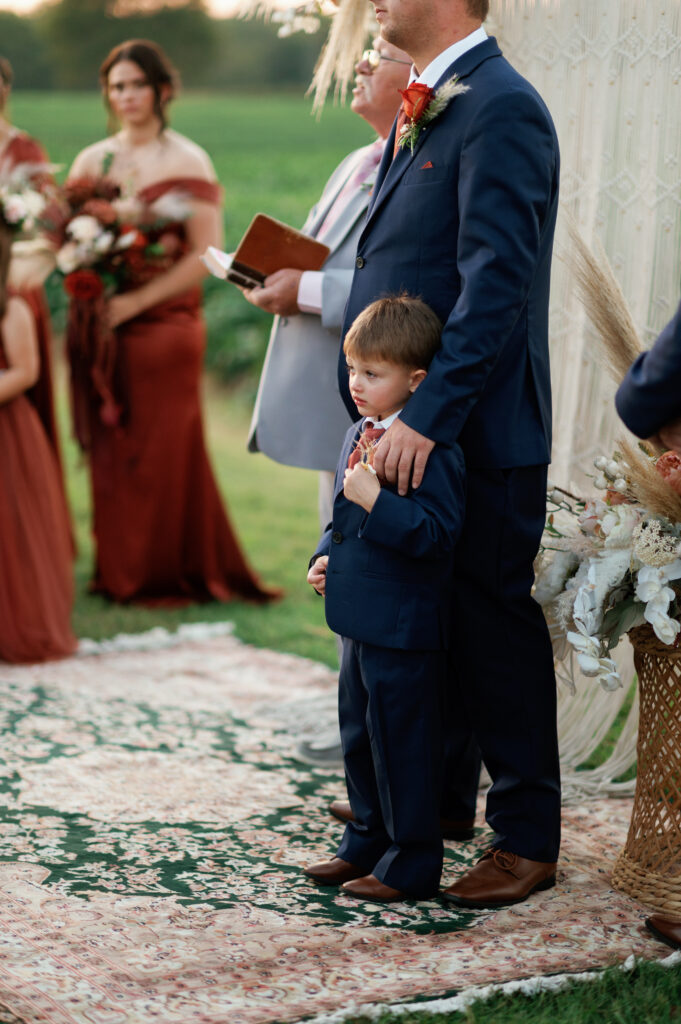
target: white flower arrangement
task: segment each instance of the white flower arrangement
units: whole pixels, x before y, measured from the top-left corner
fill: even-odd
[[[46,205],[46,199],[40,192],[26,184],[4,183],[0,180],[0,220],[14,232],[29,234],[36,229],[38,220]]]
[[[535,597],[544,609],[558,659],[573,649],[583,675],[596,678],[607,691],[622,685],[616,665],[610,655],[626,631],[648,622],[659,640],[672,648],[681,642],[681,457],[670,451],[658,458],[641,445],[640,454],[623,444],[626,459],[619,453],[612,459],[601,457],[595,460],[596,485],[607,490],[604,498],[584,501],[555,486],[548,490],[549,513],[542,548],[536,563]]]

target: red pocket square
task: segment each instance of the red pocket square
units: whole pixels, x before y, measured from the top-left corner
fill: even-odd
[[[422,170],[425,169],[429,169],[433,168],[433,165],[431,161],[427,161],[420,169]]]

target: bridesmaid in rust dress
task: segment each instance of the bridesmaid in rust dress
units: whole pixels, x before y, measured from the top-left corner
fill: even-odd
[[[27,397],[31,400],[39,414],[49,441],[53,448],[58,462],[62,489],[64,490],[61,455],[54,407],[52,373],[52,338],[49,312],[44,290],[41,286],[33,285],[14,284],[12,270],[9,272],[10,291],[21,296],[30,308],[34,316],[40,360],[40,373],[37,381],[27,392]],[[12,67],[7,59],[0,55],[0,178],[23,164],[31,172],[30,177],[38,182],[46,176],[44,168],[48,167],[48,158],[42,146],[33,138],[13,125],[7,116],[7,109],[13,78]]]
[[[107,107],[120,126],[119,132],[83,150],[75,160],[68,179],[105,175],[131,197],[148,203],[162,196],[184,195],[190,216],[176,225],[164,248],[172,254],[163,266],[140,266],[128,288],[111,297],[104,308],[109,327],[114,329],[114,378],[123,414],[114,425],[103,403],[81,380],[74,379],[76,413],[86,420],[93,499],[96,564],[92,589],[118,602],[181,604],[191,600],[268,599],[275,595],[263,588],[247,564],[226,515],[206,453],[200,401],[200,382],[205,338],[200,285],[205,273],[199,258],[207,245],[221,243],[220,190],[209,158],[200,147],[167,127],[165,113],[176,87],[176,74],[161,49],[150,41],[136,40],[116,46],[101,66],[100,79]]]
[[[14,663],[35,662],[67,656],[76,648],[76,641],[70,626],[73,591],[69,523],[55,456],[35,408],[25,395],[39,375],[39,357],[35,325],[30,309],[23,299],[8,295],[7,277],[12,237],[0,218],[0,496],[0,660]]]

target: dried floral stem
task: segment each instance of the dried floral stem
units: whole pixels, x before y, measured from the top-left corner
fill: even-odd
[[[650,514],[663,517],[674,523],[681,522],[681,497],[658,472],[652,460],[645,456],[631,443],[623,439],[618,442],[618,447],[628,465],[627,474],[628,482],[632,493],[636,499]]]
[[[605,253],[599,242],[595,241],[595,251],[589,248],[575,224],[571,220],[568,224],[569,234],[575,250],[575,257],[573,266],[580,296],[588,314],[600,336],[603,346],[606,367],[616,383],[620,384],[630,366],[644,349],[624,296]]]
[[[331,26],[327,40],[318,60],[311,85],[308,91],[314,92],[313,111],[320,113],[334,78],[336,82],[335,94],[344,102],[348,87],[354,78],[354,68],[364,48],[369,28],[369,20],[372,8],[366,0],[342,0],[338,10],[331,20]]]
[[[577,496],[573,494],[564,488],[554,485],[550,488],[551,493],[552,492],[556,491],[564,495],[579,504],[584,504],[584,499]]]

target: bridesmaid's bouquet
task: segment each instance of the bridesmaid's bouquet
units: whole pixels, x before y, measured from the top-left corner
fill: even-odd
[[[107,177],[108,165],[105,159],[100,176],[84,176],[67,181],[43,217],[43,223],[55,246],[57,268],[64,276],[64,288],[70,298],[66,336],[67,350],[71,372],[72,407],[75,433],[83,449],[90,447],[94,415],[105,427],[116,428],[124,415],[124,391],[119,380],[116,332],[108,326],[105,301],[117,292],[136,287],[172,266],[184,249],[183,223],[191,213],[190,201],[181,193],[167,193],[154,201],[146,202],[136,196],[124,194],[120,186]]]
[[[15,235],[30,235],[37,230],[40,218],[46,206],[46,198],[43,192],[34,186],[25,165],[19,165],[10,173],[4,174],[0,173],[0,221]]]
[[[147,203],[132,195],[124,195],[119,185],[104,177],[83,177],[66,181],[60,192],[59,200],[53,204],[45,221],[57,248],[56,258],[57,268],[64,276],[64,288],[73,299],[91,301],[101,296],[109,296],[125,288],[137,286],[160,271],[167,269],[177,257],[182,244],[178,227],[191,214],[188,202],[181,193],[168,193],[153,202]]]
[[[604,492],[602,497],[584,501],[557,487],[550,489],[548,497],[550,511],[536,567],[535,597],[542,606],[553,638],[555,655],[562,658],[572,649],[583,674],[597,678],[606,690],[622,685],[617,668],[610,654],[626,632],[647,622],[662,643],[677,650],[681,644],[681,459],[673,450],[657,455],[646,444],[633,445],[622,441],[613,457],[599,456],[595,461],[595,486]]]

